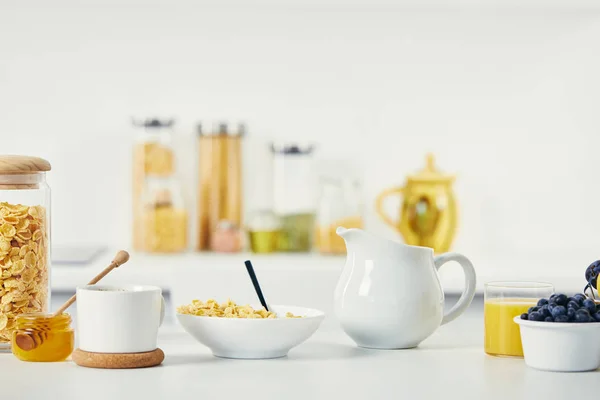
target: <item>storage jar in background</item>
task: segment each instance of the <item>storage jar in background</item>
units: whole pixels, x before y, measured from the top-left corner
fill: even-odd
[[[183,198],[182,189],[178,180],[174,175],[168,176],[155,176],[150,174],[146,177],[143,198],[143,217],[142,221],[143,239],[143,251],[157,253],[166,253],[181,252],[187,249],[187,222],[188,218]]]
[[[47,161],[37,157],[19,156],[0,156],[0,266],[2,285],[0,292],[0,351],[9,353],[12,334],[16,326],[16,318],[19,314],[47,312],[50,299],[50,289],[49,285],[50,265],[50,189],[46,182],[46,172],[52,168]]]
[[[316,201],[314,175],[314,147],[310,145],[286,144],[272,144],[273,160],[273,169],[274,211],[281,221],[281,226],[278,237],[278,251],[307,252],[311,250],[314,225],[315,205]]]
[[[242,151],[241,147],[242,139],[245,133],[245,127],[241,124],[234,128],[229,128],[227,124],[220,123],[210,131],[205,132],[200,125],[198,126],[199,144],[199,173],[198,196],[198,234],[196,248],[200,250],[210,250],[212,241],[211,237],[216,230],[219,222],[225,220],[237,226],[241,226],[242,210]]]
[[[181,186],[176,173],[175,152],[173,144],[173,120],[148,119],[144,121],[133,121],[134,126],[138,128],[134,147],[133,170],[133,236],[134,248],[139,251],[162,253],[178,252],[183,251],[187,248],[187,213],[184,203]]]
[[[343,238],[336,233],[337,227],[342,226],[346,228],[363,228],[363,206],[361,200],[362,196],[360,184],[357,179],[341,177],[322,177],[320,180],[320,198],[318,204],[315,231],[315,246],[321,254],[346,254],[346,247]]]
[[[271,253],[277,251],[280,226],[281,224],[279,219],[272,210],[258,210],[253,213],[249,219],[247,227],[250,246],[250,250],[254,253]]]
[[[243,236],[240,228],[235,224],[227,220],[223,220],[218,223],[215,231],[211,235],[211,250],[216,252],[225,253],[231,253],[240,252],[243,247]]]

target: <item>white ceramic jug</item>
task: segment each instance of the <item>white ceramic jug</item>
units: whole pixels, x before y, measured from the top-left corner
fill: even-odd
[[[360,347],[386,349],[399,349],[415,347],[434,332],[439,326],[453,320],[463,313],[470,304],[475,294],[476,276],[473,266],[467,258],[458,253],[445,253],[435,257],[431,248],[406,245],[377,237],[359,229],[348,229],[339,226],[336,232],[345,240],[347,251],[346,263],[335,291],[335,311],[343,329]],[[465,289],[457,303],[444,315],[444,294],[436,271],[447,261],[456,261],[462,266],[465,276]]]

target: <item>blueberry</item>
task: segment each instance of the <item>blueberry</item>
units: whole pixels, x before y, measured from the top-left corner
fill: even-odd
[[[569,317],[566,315],[558,315],[558,316],[554,318],[554,322],[565,323],[565,322],[569,322]]]
[[[596,305],[594,301],[590,299],[586,299],[583,303],[583,307],[584,307],[592,314],[596,312]]]
[[[576,312],[576,309],[570,308],[567,311],[567,315],[570,321],[574,320]]]
[[[549,298],[549,300],[555,299],[557,295],[558,294],[552,294]]]
[[[548,304],[548,300],[543,298],[538,301],[537,306],[541,306],[540,307],[545,305]]]
[[[543,320],[546,322],[554,322],[554,317],[553,319],[550,315],[549,317],[547,317]]]
[[[573,300],[572,300],[567,303],[567,308],[570,309],[574,309],[576,310],[580,308],[580,305],[577,301]]]
[[[574,321],[577,322],[581,323],[584,322],[589,322],[590,317],[589,313],[587,309],[581,309],[576,312]]]
[[[573,300],[577,301],[581,305],[586,298],[587,297],[583,294],[580,293],[573,296]]]
[[[545,317],[549,317],[551,316],[551,312],[549,310],[547,305],[544,305],[537,311]]]
[[[556,308],[555,306],[551,312],[552,316],[552,317],[556,318],[557,316],[562,315],[567,315],[567,309],[563,306],[556,306]]]
[[[596,322],[600,322],[600,312],[598,312],[594,314],[593,317],[594,318]]]
[[[528,318],[528,314],[526,313],[522,313],[524,314],[521,314],[520,318],[523,320],[527,320]]]
[[[560,294],[556,296],[555,301],[557,305],[565,306],[567,303],[567,296],[563,294]]]
[[[528,313],[537,312],[539,309],[539,307],[533,306],[535,307],[531,307],[528,309]]]
[[[530,312],[528,319],[531,321],[544,321],[545,318],[538,312],[532,312],[531,314]]]

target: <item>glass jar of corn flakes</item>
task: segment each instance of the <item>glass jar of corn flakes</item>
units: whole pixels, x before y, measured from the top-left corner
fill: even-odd
[[[165,120],[153,118],[143,120],[132,120],[133,124],[136,129],[135,141],[133,151],[132,211],[133,221],[133,246],[135,250],[142,251],[148,250],[148,232],[145,228],[148,223],[148,214],[146,210],[148,186],[152,186],[150,190],[155,186],[153,180],[168,179],[175,175],[175,155],[173,139],[174,132],[173,127],[175,122],[171,119]],[[160,210],[155,220],[160,221]]]
[[[37,157],[19,156],[0,156],[0,352],[9,352],[12,334],[16,327],[16,316],[25,313],[47,312],[50,298],[49,278],[50,274],[50,189],[46,182],[46,172],[52,168],[47,161]]]
[[[188,216],[184,204],[183,195],[178,180],[173,177],[149,176],[146,180],[143,198],[142,219],[143,239],[142,250],[151,253],[172,253],[185,251],[187,247]]]

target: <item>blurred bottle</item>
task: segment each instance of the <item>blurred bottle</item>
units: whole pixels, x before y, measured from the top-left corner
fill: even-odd
[[[274,211],[281,223],[278,238],[278,251],[307,252],[311,250],[315,210],[315,189],[313,173],[314,149],[312,145],[285,144],[272,144],[273,158],[273,169]]]
[[[199,144],[199,174],[198,197],[198,236],[196,248],[200,250],[210,250],[212,241],[211,237],[216,230],[220,221],[224,220],[236,226],[241,226],[242,210],[242,173],[241,169],[242,161],[241,141],[246,129],[241,124],[231,130],[226,123],[219,123],[211,131],[205,132],[198,124]]]
[[[280,229],[280,221],[273,211],[269,210],[256,210],[251,216],[247,225],[248,229],[248,234],[250,246],[250,250],[255,253],[271,253],[277,251]]]

